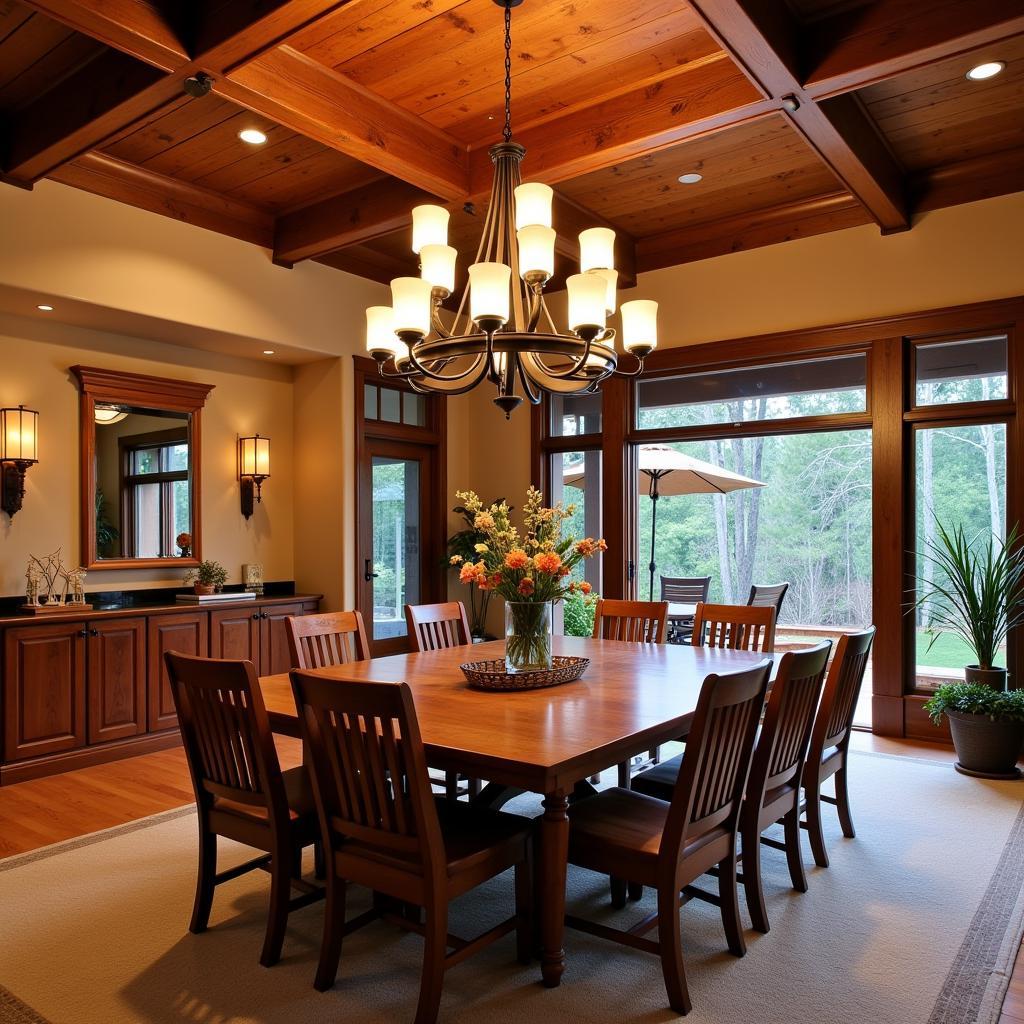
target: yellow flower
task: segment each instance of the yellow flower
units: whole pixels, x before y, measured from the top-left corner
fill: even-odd
[[[484,543],[478,543],[474,546],[475,550],[478,554],[487,553],[489,550],[488,545]]]
[[[480,512],[475,516],[474,523],[474,527],[478,530],[485,531],[495,529],[495,521],[493,516],[487,512]]]
[[[461,555],[456,554],[450,557],[449,564],[453,566],[458,565],[462,563],[463,559]]]

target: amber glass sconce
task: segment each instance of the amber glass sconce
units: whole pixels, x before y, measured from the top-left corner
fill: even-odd
[[[238,442],[239,477],[241,488],[241,512],[247,520],[253,515],[255,503],[261,502],[261,488],[263,481],[270,477],[270,439],[257,434],[253,436],[240,438]]]
[[[0,504],[11,519],[22,507],[25,488],[25,477],[27,469],[38,461],[38,412],[21,407],[0,409]]]

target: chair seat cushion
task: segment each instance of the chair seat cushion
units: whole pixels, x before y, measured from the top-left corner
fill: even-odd
[[[282,772],[290,820],[294,822],[302,818],[314,816],[316,811],[314,798],[307,771],[302,765]],[[253,805],[225,797],[216,796],[213,801],[213,810],[227,813],[262,823],[268,823],[269,813],[265,805]]]
[[[634,791],[666,801],[671,799],[683,760],[683,753],[662,762],[639,774],[632,779],[631,787]]]

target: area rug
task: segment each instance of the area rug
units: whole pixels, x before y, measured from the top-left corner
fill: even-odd
[[[712,1024],[970,1024],[994,1024],[1024,925],[1024,786],[961,777],[944,764],[866,753],[852,754],[851,785],[858,837],[844,840],[832,813],[828,815],[829,870],[809,868],[810,892],[798,896],[789,887],[784,855],[767,849],[763,858],[771,932],[763,936],[748,930],[748,954],[741,960],[727,954],[717,909],[695,901],[682,910],[684,952],[696,1021]],[[326,995],[312,989],[324,905],[316,904],[291,915],[283,962],[269,971],[258,966],[269,879],[253,873],[218,888],[210,931],[198,937],[186,933],[194,882],[195,818],[186,808],[0,862],[0,1024],[120,1024],[124,1022],[193,1022],[205,1024],[293,1024],[306,1021],[369,1024],[411,1021],[416,1007],[422,940],[379,921],[346,940],[339,983]],[[539,967],[516,964],[512,935],[449,972],[439,1019],[450,1024],[523,1024],[527,1021],[649,1024],[677,1019],[667,1007],[658,959],[578,933],[567,932],[568,967],[560,989],[546,990],[539,983]],[[511,911],[511,883],[507,875],[460,899],[453,907],[451,931],[470,937]],[[569,881],[571,911],[618,924],[630,923],[653,909],[649,893],[640,905],[612,912],[605,878],[573,869]],[[225,842],[222,866],[242,860],[248,851]],[[349,900],[352,913],[365,906],[368,895],[357,891]],[[540,808],[532,798],[520,798],[515,809],[536,813]]]

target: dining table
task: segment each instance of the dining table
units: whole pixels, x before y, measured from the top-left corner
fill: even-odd
[[[404,682],[410,686],[429,766],[489,782],[480,798],[499,805],[493,794],[528,791],[543,796],[539,825],[538,902],[542,979],[547,987],[557,987],[566,968],[564,933],[570,801],[582,780],[687,733],[705,676],[748,668],[767,656],[749,651],[555,636],[552,644],[554,655],[588,658],[590,662],[579,681],[532,690],[486,691],[470,687],[460,667],[465,662],[504,658],[504,641],[374,658],[311,670],[314,675],[340,679]],[[299,724],[288,674],[261,677],[261,689],[273,731],[299,737]]]

